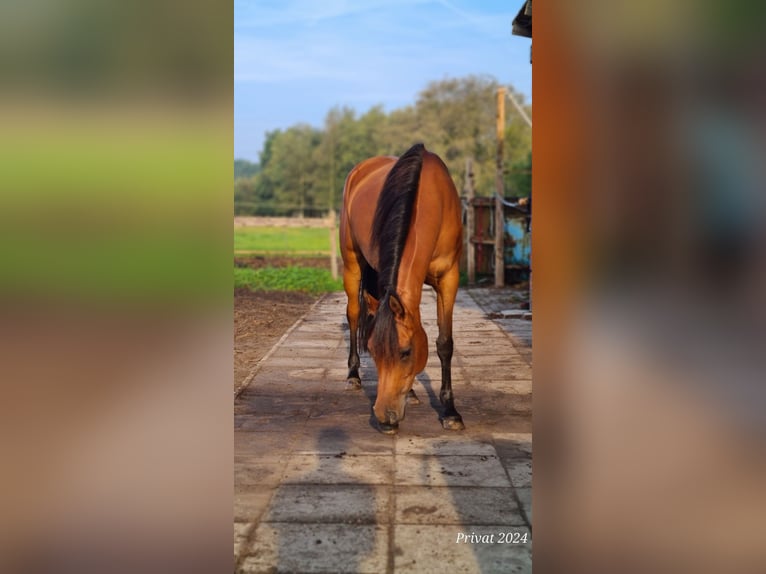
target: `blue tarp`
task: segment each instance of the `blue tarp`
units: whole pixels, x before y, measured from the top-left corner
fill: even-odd
[[[504,228],[506,236],[506,242],[504,256],[504,261],[506,265],[512,265],[529,266],[530,262],[531,236],[527,231],[527,225],[526,218],[520,217],[506,218]],[[513,241],[508,241],[509,236]]]

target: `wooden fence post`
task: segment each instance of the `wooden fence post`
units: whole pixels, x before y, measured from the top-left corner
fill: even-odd
[[[475,234],[475,224],[474,201],[475,192],[474,187],[472,165],[472,158],[466,158],[465,195],[467,203],[466,210],[466,218],[465,243],[467,272],[469,285],[475,284],[476,275],[475,262],[475,245],[473,241]]]
[[[331,209],[328,215],[327,224],[329,228],[330,238],[330,243],[331,271],[333,280],[337,280],[338,278],[337,244],[336,215],[334,209]]]
[[[495,286],[500,287],[504,286],[505,267],[504,262],[504,207],[503,203],[504,193],[503,170],[503,150],[505,123],[505,103],[506,91],[503,86],[497,89],[497,111],[496,136],[497,140],[496,177],[495,216],[495,240],[494,247],[495,277]]]

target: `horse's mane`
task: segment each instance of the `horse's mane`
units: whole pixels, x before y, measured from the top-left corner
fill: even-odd
[[[378,250],[378,290],[381,294],[396,287],[401,256],[407,239],[413,208],[418,189],[424,148],[422,142],[413,146],[399,158],[387,175],[380,194],[373,221],[371,241],[372,250]]]
[[[378,250],[377,291],[380,302],[373,327],[372,334],[381,353],[392,358],[398,355],[398,338],[395,322],[395,314],[391,307],[391,298],[396,298],[401,308],[396,290],[400,261],[408,235],[414,205],[418,190],[423,159],[424,145],[419,142],[405,152],[396,162],[387,175],[380,194],[372,225],[371,245],[373,250]],[[372,328],[372,324],[365,327]],[[374,289],[367,290],[372,293]]]

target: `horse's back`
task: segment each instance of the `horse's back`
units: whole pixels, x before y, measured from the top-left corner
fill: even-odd
[[[461,205],[457,190],[446,166],[439,156],[426,150],[424,154],[420,182],[419,195],[429,206],[440,210],[443,223],[452,225],[447,231],[451,233],[460,232],[461,210]],[[459,229],[454,229],[456,224]]]
[[[344,187],[344,207],[348,210],[354,201],[355,197],[360,191],[365,190],[368,192],[376,192],[376,199],[381,190],[386,176],[395,163],[397,158],[393,156],[376,156],[365,160],[356,165],[348,174]]]
[[[344,256],[355,251],[360,251],[364,257],[373,267],[377,267],[377,256],[369,249],[370,237],[375,210],[386,177],[398,158],[391,156],[377,156],[365,160],[356,165],[349,173],[345,182],[340,227],[341,251]]]
[[[415,205],[415,212],[411,224],[410,235],[417,236],[422,251],[417,256],[441,261],[436,267],[441,267],[458,257],[462,242],[461,207],[455,186],[445,165],[438,155],[424,149],[419,188]],[[388,174],[398,159],[392,156],[377,156],[363,161],[354,167],[347,177],[344,188],[344,203],[341,218],[341,249],[358,249],[372,266],[377,267],[377,256],[369,248],[370,231],[379,197]]]
[[[462,206],[454,183],[446,166],[438,155],[425,151],[423,159],[416,213],[412,223],[411,232],[419,236],[418,243],[431,244],[426,249],[430,254],[431,262],[428,269],[428,276],[439,276],[458,262],[462,248]]]

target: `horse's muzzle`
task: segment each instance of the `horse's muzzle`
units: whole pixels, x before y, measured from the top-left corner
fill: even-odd
[[[392,409],[386,409],[385,414],[386,415],[385,420],[380,422],[384,422],[388,424],[395,425],[399,423],[404,417],[404,412],[402,411],[401,417],[396,410]]]
[[[381,432],[385,434],[396,434],[398,431],[398,424],[389,424],[378,421],[378,427]]]
[[[398,425],[404,418],[405,411],[403,407],[399,413],[395,408],[385,408],[382,413],[375,409],[374,408],[375,418],[377,419],[381,432],[394,433],[398,430]]]

